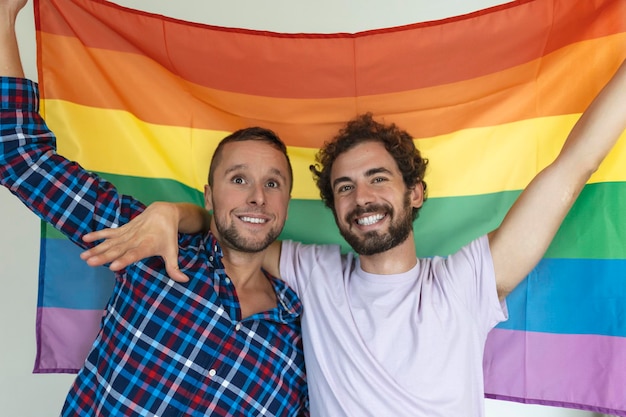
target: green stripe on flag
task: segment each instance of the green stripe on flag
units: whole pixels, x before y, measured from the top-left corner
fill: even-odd
[[[626,182],[587,184],[544,257],[556,258],[626,259],[626,243],[619,237],[626,235],[626,224],[622,211],[626,204]],[[496,228],[519,194],[518,190],[472,196],[433,198],[427,200],[415,225],[415,234],[418,256],[446,255],[455,251],[470,240]],[[332,214],[319,200],[301,200],[293,199],[290,204],[287,224],[280,238],[297,240],[307,243],[339,243],[345,251],[349,248],[337,230]],[[156,201],[183,201],[203,205],[203,195],[198,191],[173,180],[162,180],[102,174],[102,176],[115,184],[122,193],[133,195],[146,204]],[[42,229],[42,237],[53,238],[65,238],[49,225]]]

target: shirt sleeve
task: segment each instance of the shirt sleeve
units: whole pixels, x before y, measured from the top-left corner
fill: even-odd
[[[283,240],[281,243],[281,253],[279,263],[280,278],[300,296],[302,292],[301,289],[301,283],[298,282],[297,277],[302,281],[308,281],[309,274],[301,274],[301,269],[299,268],[300,260],[298,256],[298,247],[303,244],[289,240]]]
[[[284,240],[282,243],[279,269],[280,267],[280,277],[288,285],[302,298],[309,287],[312,279],[319,280],[330,274],[333,282],[341,282],[341,278],[344,274],[344,264],[349,264],[353,257],[348,255],[349,261],[344,263],[342,257],[340,245],[325,245],[305,244],[288,240]]]
[[[509,319],[505,301],[500,301],[498,297],[493,263],[487,236],[485,235],[469,243],[454,254],[443,260],[439,266],[435,266],[435,270],[439,269],[438,275],[450,281],[452,289],[467,307],[473,316],[485,325],[484,330],[488,331],[500,322]]]
[[[78,163],[70,161],[56,153],[56,139],[38,112],[39,108],[38,85],[32,81],[18,78],[0,77],[0,183],[7,188],[38,216],[59,230],[75,243],[83,247],[92,246],[83,242],[80,238],[86,233],[105,228],[114,228],[126,223],[146,207],[130,197],[119,194],[117,190],[112,184],[85,170]]]

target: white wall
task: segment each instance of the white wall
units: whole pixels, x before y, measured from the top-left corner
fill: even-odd
[[[73,379],[73,375],[32,375],[35,351],[35,313],[36,309],[39,243],[39,221],[6,190],[0,187],[0,417],[49,417],[58,415],[66,393]],[[376,28],[394,26],[457,15],[501,3],[505,0],[450,0],[443,2],[416,0],[279,0],[266,1],[252,0],[236,0],[229,2],[218,0],[118,0],[121,4],[183,19],[225,26],[244,27],[282,32],[353,32]],[[596,414],[581,411],[487,400],[487,417],[590,417]],[[18,23],[18,35],[27,77],[36,79],[36,57],[32,2],[20,16]]]

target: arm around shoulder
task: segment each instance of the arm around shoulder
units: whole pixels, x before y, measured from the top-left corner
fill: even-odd
[[[151,256],[160,256],[164,259],[168,275],[174,280],[180,282],[188,282],[188,277],[178,269],[178,232],[179,226],[188,232],[199,232],[208,230],[209,221],[208,213],[198,206],[187,203],[178,203],[156,202],[148,206],[145,211],[126,224],[118,228],[105,229],[87,234],[82,238],[88,242],[103,241],[91,249],[82,253],[81,258],[91,266],[98,266],[110,263],[109,268],[114,271],[120,270],[131,264]]]

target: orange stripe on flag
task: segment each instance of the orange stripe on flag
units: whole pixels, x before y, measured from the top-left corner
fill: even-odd
[[[349,98],[299,99],[255,96],[212,89],[182,79],[146,56],[84,47],[77,39],[43,33],[40,37],[43,63],[55,61],[64,63],[62,72],[51,71],[46,77],[45,99],[59,99],[86,106],[127,111],[146,122],[156,124],[218,130],[229,132],[252,125],[260,125],[273,129],[290,145],[318,148],[347,120],[357,113],[369,111],[408,127],[411,134],[417,138],[437,136],[461,129],[490,126],[538,117],[581,113],[614,72],[617,64],[614,57],[616,49],[626,51],[626,33],[573,44],[535,61],[472,80],[409,91]],[[594,57],[594,65],[588,65],[590,55]],[[130,84],[134,94],[126,94]]]

